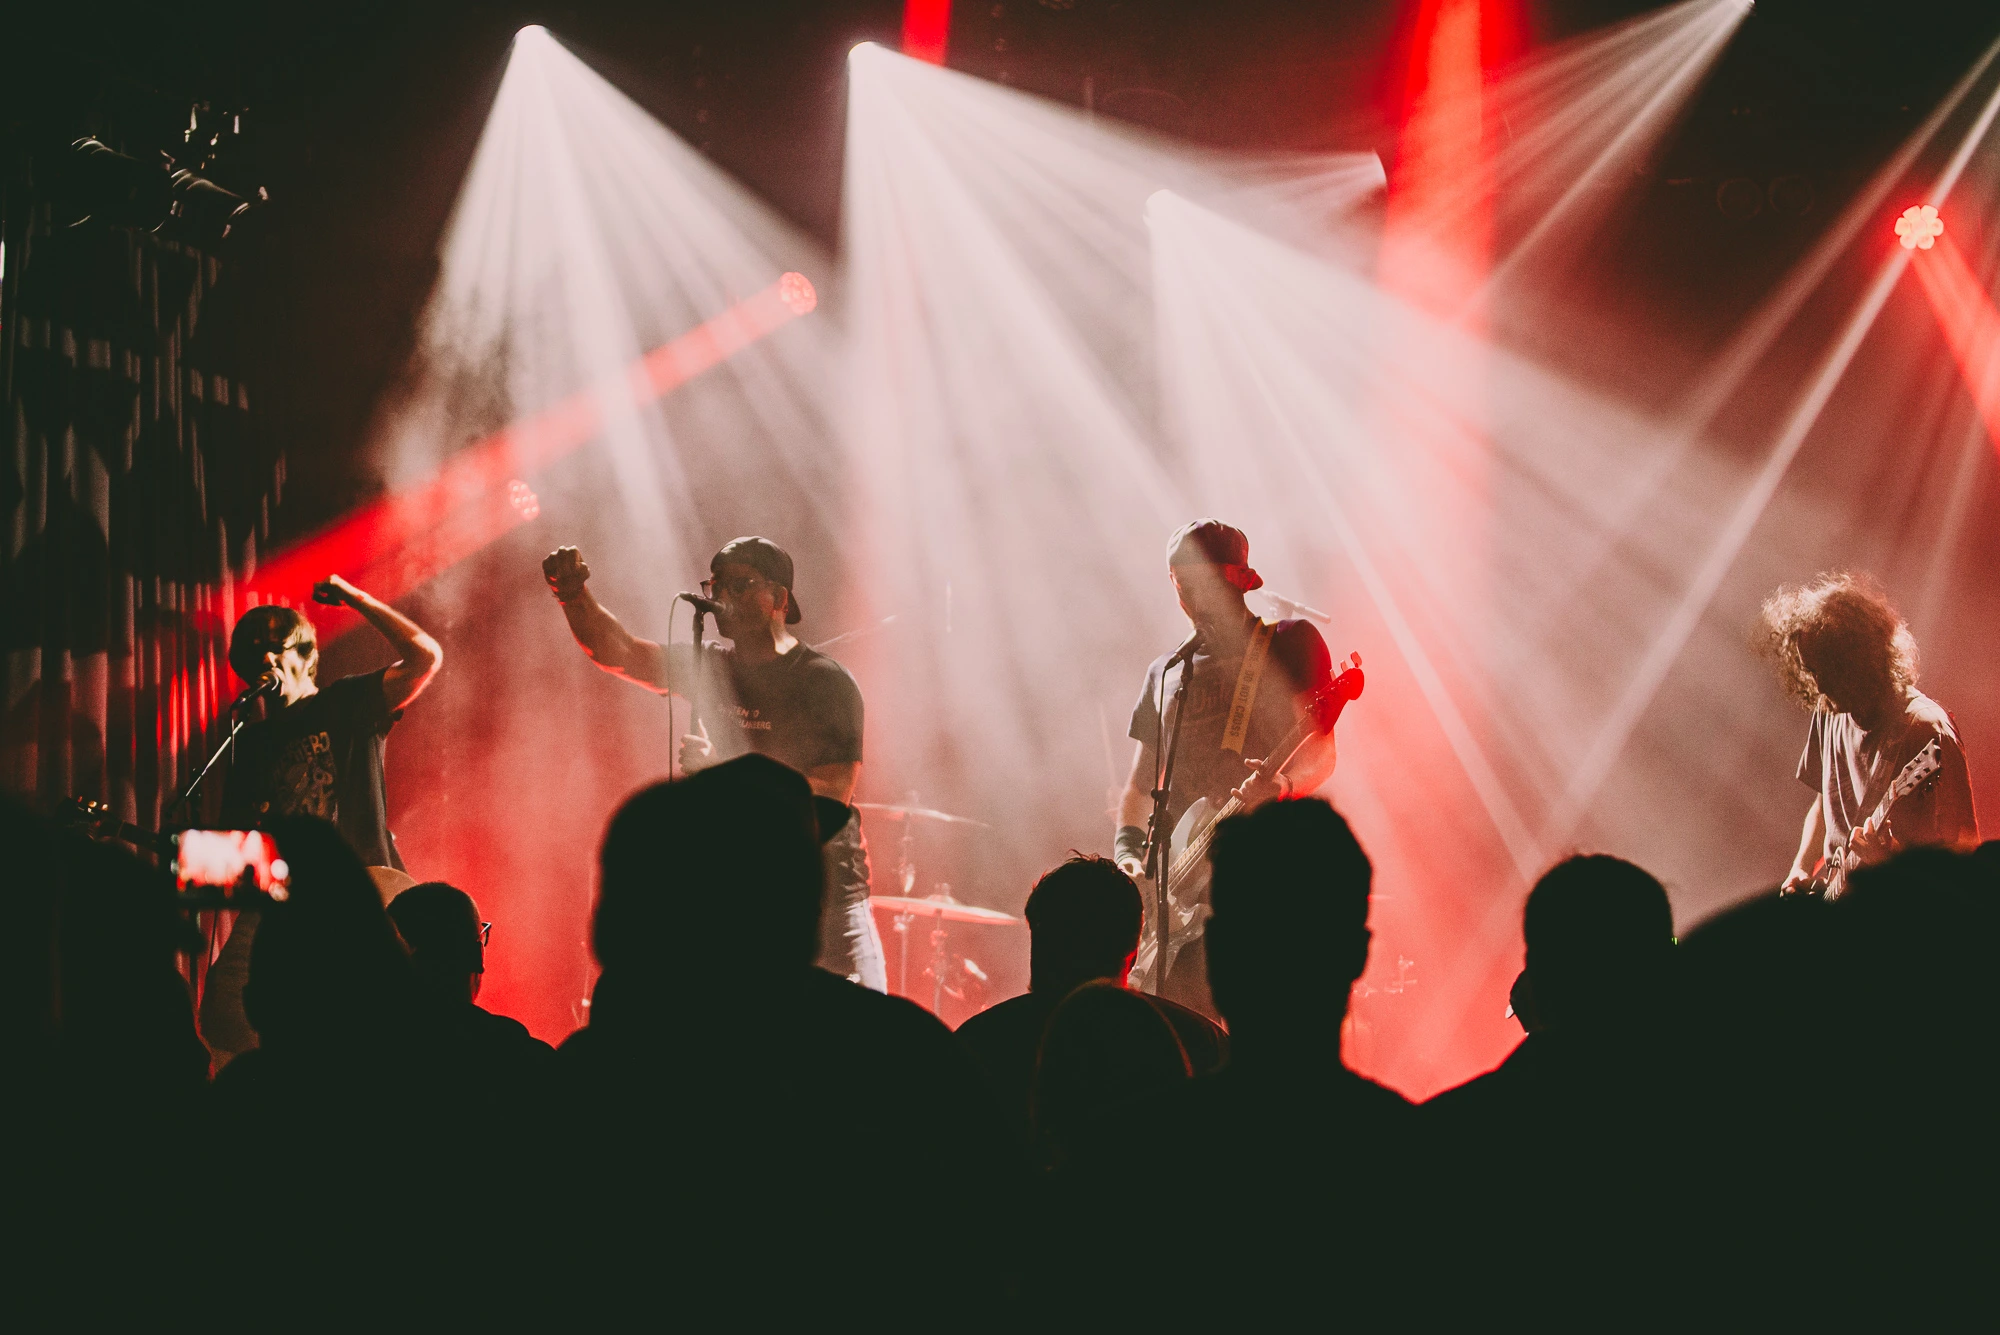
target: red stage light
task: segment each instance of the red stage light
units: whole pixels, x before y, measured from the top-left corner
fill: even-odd
[[[815,310],[817,303],[816,290],[805,276],[796,272],[787,272],[779,279],[779,292],[782,302],[796,315],[803,315]]]
[[[812,284],[801,275],[788,273],[764,290],[644,356],[621,375],[579,391],[454,454],[430,478],[364,506],[319,533],[276,554],[235,591],[238,607],[264,603],[305,604],[315,582],[331,571],[346,574],[378,596],[393,601],[539,513],[539,500],[521,475],[565,457],[598,434],[609,402],[645,403],[661,397],[810,310],[817,304]],[[315,610],[324,642],[358,622],[354,615],[332,607]]]
[[[945,63],[951,12],[951,0],[905,0],[901,48],[903,55],[938,65]]]
[[[1928,206],[1937,229],[1914,244],[1898,225],[1905,247],[1934,249],[1926,259],[1912,266],[1935,314],[1966,387],[1996,449],[2000,449],[2000,316],[1985,284],[1942,230]]]
[[[1903,248],[1907,250],[1931,250],[1946,229],[1934,206],[1923,205],[1907,208],[1896,222],[1894,228]]]

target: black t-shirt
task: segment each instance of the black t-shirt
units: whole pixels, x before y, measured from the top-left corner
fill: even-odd
[[[1978,842],[1977,824],[1966,761],[1950,715],[1932,699],[1912,689],[1903,717],[1872,735],[1851,714],[1815,713],[1797,772],[1799,781],[1821,794],[1825,831],[1823,857],[1844,846],[1851,832],[1869,818],[1907,764],[1932,740],[1939,742],[1941,770],[1892,808],[1889,826],[1896,839],[1904,845],[1958,845]]]
[[[383,687],[384,670],[331,681],[313,695],[246,726],[238,737],[223,800],[223,819],[231,828],[254,828],[278,816],[309,815],[333,821],[368,866],[404,867],[386,822],[384,751],[385,737],[402,712],[388,708]]]
[[[1242,663],[1242,653],[1220,659],[1201,652],[1194,656],[1168,815],[1169,829],[1198,797],[1220,802],[1249,775],[1244,759],[1262,759],[1296,726],[1294,700],[1301,692],[1321,688],[1331,680],[1331,656],[1317,629],[1307,620],[1284,620],[1276,623],[1241,754],[1221,749]],[[1166,673],[1167,732],[1160,732],[1161,678],[1170,655],[1163,654],[1149,666],[1144,690],[1133,711],[1128,736],[1147,745],[1169,745],[1173,726],[1172,704],[1187,666]]]
[[[753,751],[767,755],[801,772],[826,764],[862,761],[863,705],[860,690],[849,673],[836,661],[801,644],[768,663],[745,667],[732,648],[704,645],[707,675],[700,715],[720,759]]]

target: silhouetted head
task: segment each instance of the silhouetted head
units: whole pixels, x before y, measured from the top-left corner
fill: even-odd
[[[391,900],[387,910],[408,950],[419,981],[431,994],[457,1001],[471,1001],[477,997],[484,972],[483,926],[476,903],[468,894],[444,882],[427,882],[411,886]]]
[[[809,968],[817,952],[823,882],[818,805],[803,775],[768,757],[750,753],[682,779],[645,788],[624,802],[607,827],[600,858],[601,879],[593,929],[593,949],[606,975],[635,998],[643,989],[710,984],[720,975]],[[742,954],[718,955],[718,943],[736,938],[755,944]]]
[[[1066,993],[1088,980],[1106,979],[1123,984],[1128,975],[1139,940],[1143,913],[1138,886],[1107,857],[1077,854],[1041,877],[1028,898],[1025,913],[1031,932],[1031,991]]]
[[[334,826],[317,818],[291,816],[269,828],[291,873],[288,899],[262,907],[243,995],[244,1011],[264,1046],[293,1042],[375,1041],[385,1028],[400,1026],[411,1000],[414,981],[408,956],[360,859]]]
[[[1655,1003],[1663,996],[1674,938],[1671,911],[1665,890],[1653,876],[1630,862],[1603,854],[1572,857],[1556,865],[1538,881],[1528,900],[1524,917],[1528,972],[1538,1024],[1552,1030],[1590,1028],[1627,1019],[1635,1007]]]
[[[177,951],[199,951],[200,938],[174,903],[172,877],[164,868],[148,867],[124,850],[75,837],[46,841],[31,827],[5,843],[9,861],[10,937],[17,938],[33,968],[8,980],[16,988],[34,979],[55,986],[38,1008],[58,1034],[73,1073],[128,1087],[120,1097],[146,1097],[145,1086],[163,1079],[184,1092],[205,1086],[209,1059],[196,1036],[187,988],[178,966]]]
[[[1351,984],[1365,969],[1370,938],[1367,921],[1372,865],[1346,822],[1325,800],[1311,798],[1267,803],[1253,812],[1222,822],[1212,846],[1211,918],[1206,931],[1209,979],[1216,1005],[1228,1022],[1234,1047],[1243,1029],[1317,1027],[1334,1043]]]
[[[1165,1091],[1191,1077],[1190,1062],[1170,1022],[1149,1000],[1107,978],[1076,987],[1053,1013],[1044,1032],[1031,1091],[1031,1118],[1039,1152],[1047,1166],[1058,1166],[1074,1147],[1077,1134],[1115,1115],[1121,1108]]]

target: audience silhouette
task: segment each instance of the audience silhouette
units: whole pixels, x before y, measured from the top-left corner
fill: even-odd
[[[902,1319],[1264,1327],[1284,1321],[1441,1325],[1511,1311],[1553,1325],[1682,1326],[1705,1320],[1945,1325],[1988,1302],[2000,979],[1989,960],[2000,917],[2000,849],[1916,849],[1859,872],[1837,903],[1762,894],[1675,939],[1666,890],[1642,868],[1606,855],[1567,858],[1538,880],[1522,913],[1527,962],[1507,997],[1527,1035],[1499,1067],[1416,1108],[1342,1064],[1341,1022],[1368,957],[1371,864],[1344,820],[1319,799],[1275,801],[1222,824],[1213,843],[1206,969],[1227,1028],[1124,987],[1143,912],[1136,885],[1106,859],[1076,855],[1041,878],[1030,895],[1031,988],[949,1032],[928,1012],[815,969],[825,840],[853,816],[779,763],[752,754],[632,795],[605,830],[592,943],[601,968],[587,1025],[555,1051],[478,1005],[484,931],[471,896],[440,881],[411,887],[388,907],[334,826],[298,817],[271,829],[293,873],[288,899],[261,908],[242,1000],[259,1042],[211,1078],[176,955],[200,949],[163,873],[0,803],[0,838],[23,877],[14,902],[6,1021],[24,1081],[13,1103],[26,1131],[6,1193],[28,1275],[16,1306],[76,1325],[115,1304],[169,1311],[190,1266],[241,1255],[240,1301],[272,1325],[341,1312],[417,1312],[618,1316],[642,1310],[744,1322],[850,1319],[885,1278]]]
[[[1700,1205],[1686,1222],[1705,1242],[1698,1274],[1713,1294],[1758,1293],[1790,1319],[1917,1326],[1952,1324],[1990,1302],[1991,1202],[1996,1174],[1991,1129],[2000,1002],[1991,955],[2000,891],[1990,854],[1918,849],[1854,874],[1847,894],[1834,904],[1760,896],[1694,929],[1679,951],[1687,981],[1686,1023],[1700,1057],[1696,1089],[1706,1114],[1682,1139]]]
[[[1341,1061],[1341,1030],[1351,986],[1366,966],[1371,865],[1345,821],[1322,799],[1273,802],[1222,823],[1213,842],[1207,965],[1213,996],[1230,1032],[1229,1066],[1137,1105],[1117,1127],[1076,1153],[1060,1208],[1067,1218],[1082,1218],[1090,1200],[1130,1199],[1151,1218],[1184,1219],[1199,1240],[1199,1271],[1187,1275],[1171,1264],[1162,1238],[1152,1231],[1072,1240],[1049,1254],[1086,1257],[1053,1279],[1057,1298],[1097,1317],[1124,1311],[1142,1324],[1195,1320],[1253,1326],[1315,1311],[1371,1318],[1397,1290],[1393,1264],[1409,1250],[1400,1215],[1418,1172],[1410,1142],[1414,1111],[1404,1098],[1348,1070]],[[1309,961],[1301,952],[1300,923],[1313,923]]]
[[[966,1020],[956,1032],[973,1051],[1000,1101],[1000,1113],[1016,1130],[1024,1146],[1027,1142],[1029,1097],[1044,1032],[1063,999],[1083,984],[1105,980],[1122,987],[1127,980],[1140,937],[1143,911],[1139,887],[1109,858],[1077,854],[1043,876],[1031,891],[1024,911],[1031,932],[1030,989]],[[1144,998],[1168,1023],[1195,1075],[1220,1069],[1228,1057],[1227,1034],[1205,1016],[1173,1001]]]
[[[613,817],[604,839],[593,942],[601,969],[588,1025],[560,1048],[565,1105],[574,1111],[582,1218],[604,1222],[596,1267],[630,1263],[619,1279],[649,1293],[674,1274],[677,1293],[711,1298],[736,1315],[854,1314],[856,1287],[891,1267],[903,1298],[930,1303],[994,1289],[1006,1277],[1012,1180],[1008,1138],[990,1108],[974,1061],[928,1011],[814,968],[824,872],[818,846],[851,817],[847,808],[812,796],[803,776],[755,753],[634,794]]]
[[[488,1097],[520,1097],[524,1086],[534,1086],[547,1077],[554,1050],[513,1019],[490,1012],[476,1004],[484,974],[484,934],[487,929],[470,894],[441,881],[412,885],[389,902],[388,913],[407,949],[420,998],[445,1060],[462,1063],[465,1080],[491,1087]]]
[[[1570,857],[1547,872],[1532,889],[1523,916],[1527,963],[1512,999],[1527,1035],[1498,1069],[1429,1100],[1422,1111],[1430,1132],[1445,1222],[1467,1263],[1443,1298],[1476,1311],[1516,1260],[1484,1244],[1511,1228],[1525,1230],[1557,1254],[1577,1259],[1554,1284],[1553,1302],[1574,1303],[1609,1283],[1652,1279],[1679,1214],[1675,1176],[1665,1171],[1662,1154],[1692,1113],[1681,1105],[1688,1084],[1671,1026],[1673,927],[1667,892],[1650,873],[1618,857]]]
[[[175,955],[199,947],[174,905],[172,880],[125,853],[51,830],[14,802],[0,798],[0,852],[7,866],[6,1022],[11,1064],[6,1107],[12,1143],[0,1196],[13,1248],[5,1309],[25,1328],[74,1327],[143,1318],[168,1310],[163,1295],[195,1255],[184,1214],[187,1147],[197,1139],[209,1067]]]

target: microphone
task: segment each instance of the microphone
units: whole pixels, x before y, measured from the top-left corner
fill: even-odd
[[[1257,594],[1275,606],[1276,610],[1282,614],[1310,619],[1331,626],[1333,619],[1331,615],[1293,599],[1266,589],[1259,589]]]
[[[1202,631],[1196,630],[1180,645],[1166,663],[1164,668],[1169,669],[1175,666],[1187,662],[1202,648]]]
[[[246,707],[260,697],[268,695],[276,695],[280,693],[280,683],[277,675],[267,675],[240,693],[231,706],[232,711]]]
[[[717,601],[687,592],[683,592],[676,596],[686,601],[697,610],[710,616],[720,617],[723,610],[722,605]]]

